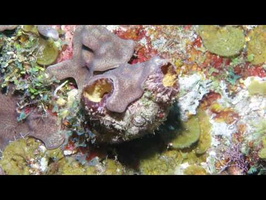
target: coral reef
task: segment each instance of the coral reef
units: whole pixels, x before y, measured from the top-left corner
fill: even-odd
[[[46,150],[46,148],[33,138],[28,138],[26,139],[20,139],[13,142],[8,145],[4,151],[2,159],[0,161],[0,165],[6,174],[10,175],[14,175],[21,174],[19,175],[41,174],[45,174],[48,169],[48,162],[55,162],[63,158],[62,150],[58,149],[54,150]]]
[[[97,136],[98,141],[115,143],[140,137],[147,133],[153,132],[157,127],[165,121],[171,106],[175,101],[178,89],[177,78],[174,66],[170,64],[165,60],[158,57],[155,57],[149,61],[139,64],[132,65],[127,64],[105,73],[101,75],[94,76],[83,89],[82,96],[83,104],[88,116],[88,123]]]
[[[199,27],[199,34],[202,38],[204,46],[211,52],[217,54],[221,56],[229,57],[233,56],[238,55],[243,48],[244,48],[245,42],[245,38],[244,31],[239,28],[231,26],[220,27],[216,26],[206,25],[204,25]]]
[[[233,175],[254,174],[266,174],[266,125],[265,121],[266,113],[265,85],[266,77],[265,52],[265,26],[257,25],[210,26],[178,25],[125,25],[77,25],[1,25],[0,30],[0,147],[1,151],[0,174],[81,174],[103,175],[108,174],[165,174],[192,175],[215,174]]]

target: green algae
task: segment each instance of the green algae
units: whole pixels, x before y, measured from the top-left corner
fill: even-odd
[[[250,95],[259,95],[266,96],[266,82],[260,82],[256,80],[253,80],[249,86],[248,87],[248,91]]]
[[[13,175],[29,175],[30,173],[29,160],[35,156],[34,151],[39,147],[40,143],[35,141],[34,139],[29,139],[27,140],[21,139],[16,141],[9,144],[5,149],[3,153],[3,157],[1,161],[0,162],[1,167],[2,167],[6,174]]]
[[[23,31],[32,33],[40,35],[39,34],[37,27],[38,26],[32,25],[23,25],[21,28]]]
[[[73,158],[71,157],[65,157],[62,159],[58,161],[60,162],[56,162],[52,164],[49,168],[48,174],[51,175],[84,175],[97,174],[97,171],[95,167],[91,166],[85,166],[80,163]]]
[[[47,40],[40,38],[39,39],[39,49],[40,49],[37,54],[37,63],[45,66],[53,64],[56,60],[59,54],[59,50],[58,48],[52,40]]]
[[[171,151],[166,151],[161,154],[156,154],[150,158],[141,160],[140,163],[139,169],[141,173],[141,174],[148,175],[172,175],[175,173],[175,169],[178,164],[181,164],[182,160],[182,154],[179,152],[175,150],[169,150]]]
[[[104,175],[121,175],[125,174],[125,168],[117,161],[111,159],[107,159],[103,161],[103,165],[105,166],[105,171],[101,174]]]
[[[244,47],[245,43],[245,37],[244,32],[242,29],[231,26],[220,27],[216,26],[208,25],[203,25],[199,27],[199,34],[201,37],[203,41],[203,43],[207,50],[218,55],[226,57],[230,57],[238,55]]]
[[[173,148],[177,149],[181,149],[188,148],[199,140],[201,133],[201,131],[198,117],[196,116],[192,116],[188,121],[183,124],[184,128],[177,136],[176,138],[171,141],[172,145]]]
[[[63,156],[62,150],[59,149],[49,150],[44,149],[46,148],[40,149],[40,147],[42,144],[41,142],[32,138],[27,138],[25,139],[20,139],[10,143],[5,149],[3,153],[2,159],[0,161],[0,165],[6,174],[13,175],[20,175],[41,174],[45,174],[46,169],[42,171],[40,167],[40,162],[42,159],[47,162],[50,160],[55,161],[60,160]],[[34,162],[38,167],[34,167]]]
[[[198,116],[200,126],[201,134],[199,140],[199,141],[195,150],[197,154],[202,154],[206,152],[211,146],[211,124],[209,120],[209,118],[205,111],[203,109],[199,108],[197,116]]]
[[[107,159],[102,162],[99,162],[97,165],[93,166],[86,165],[79,162],[72,157],[65,157],[57,162],[56,162],[49,166],[49,170],[48,170],[47,174],[52,175],[121,175],[125,173],[125,169],[124,168],[120,163],[116,161],[111,159]]]
[[[264,159],[262,160],[266,160],[266,148],[262,148],[258,153],[259,158]]]
[[[192,165],[188,166],[184,171],[184,174],[187,175],[205,175],[207,174],[206,170],[202,167],[197,165]]]
[[[254,29],[248,34],[249,39],[250,39],[247,46],[247,57],[253,55],[253,59],[251,61],[252,64],[256,65],[264,63],[266,60],[266,26],[259,26]]]

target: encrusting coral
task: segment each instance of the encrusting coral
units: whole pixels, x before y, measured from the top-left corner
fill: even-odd
[[[244,32],[242,29],[235,27],[231,26],[227,26],[223,27],[207,25],[204,25],[199,27],[199,34],[202,38],[204,46],[211,52],[221,56],[230,57],[230,56],[234,56],[240,53],[240,51],[244,48],[245,42],[245,37]]]
[[[255,65],[256,65],[264,63],[266,60],[266,47],[265,49],[266,43],[266,38],[265,40],[266,32],[266,26],[259,26],[249,32],[248,36],[250,39],[247,46],[248,46],[247,51],[247,56],[254,56],[254,59],[250,62]]]
[[[58,118],[48,113],[46,117],[40,114],[35,111],[29,114],[25,120],[18,121],[19,113],[15,110],[17,110],[17,101],[18,101],[16,97],[10,94],[6,95],[1,93],[0,96],[0,121],[1,119],[0,128],[0,149],[4,149],[10,142],[25,136],[31,136],[41,140],[45,144],[48,149],[58,148],[64,141],[64,137],[59,134],[60,129],[60,125],[56,123]]]
[[[12,95],[7,95],[0,93],[0,121],[1,119],[0,128],[0,149],[3,150],[9,143],[9,142],[22,137],[24,135],[28,133],[28,128],[26,124],[18,122],[17,119],[18,115],[16,111],[17,98],[16,100],[16,98],[11,96]]]
[[[47,112],[45,117],[41,114],[37,114],[36,112],[31,114],[30,114],[26,120],[28,124],[30,132],[29,131],[29,136],[35,137],[36,138],[42,141],[45,145],[47,149],[53,149],[58,147],[63,144],[64,140],[65,139],[61,133],[61,123],[58,118],[58,117]]]
[[[86,80],[92,76],[94,71],[105,71],[116,67],[121,64],[128,62],[131,57],[132,57],[135,45],[134,41],[128,40],[124,40],[113,34],[105,28],[100,26],[91,26],[77,26],[75,31],[73,40],[74,46],[74,52],[72,60],[67,60],[48,67],[47,70],[48,74],[55,77],[60,80],[71,77],[75,79],[79,90],[81,91]]]

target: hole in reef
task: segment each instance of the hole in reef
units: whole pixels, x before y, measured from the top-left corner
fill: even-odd
[[[112,83],[111,84],[110,80],[104,79],[98,79],[91,85],[90,85],[84,89],[83,96],[90,100],[90,101],[95,102],[101,102],[101,101],[104,96],[105,95],[111,92],[113,88]]]

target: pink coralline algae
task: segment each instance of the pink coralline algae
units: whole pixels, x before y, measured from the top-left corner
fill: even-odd
[[[133,55],[135,44],[132,40],[124,40],[113,34],[105,28],[101,26],[77,26],[74,35],[73,41],[74,51],[72,60],[67,60],[48,67],[47,70],[48,74],[55,77],[60,80],[71,77],[75,79],[79,90],[81,90],[86,80],[92,76],[94,71],[105,71],[114,68],[123,63],[128,62],[132,55]]]
[[[159,57],[155,57],[146,62],[134,65],[124,64],[113,70],[107,72],[103,74],[94,76],[85,86],[82,93],[82,98],[85,109],[87,112],[89,124],[98,137],[97,139],[99,142],[118,143],[140,137],[148,133],[152,133],[156,129],[165,121],[170,108],[176,99],[178,90],[176,68],[167,61]]]

